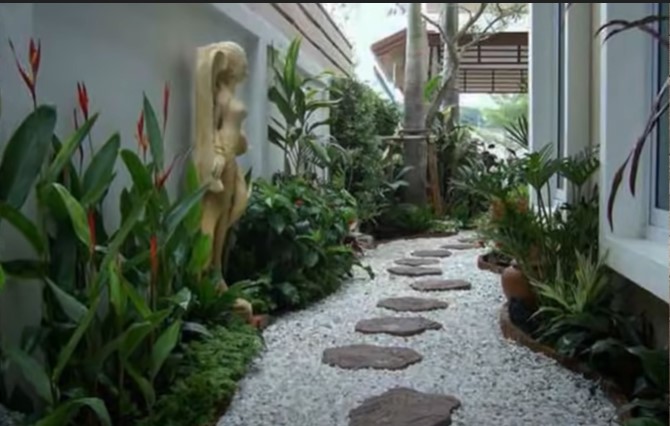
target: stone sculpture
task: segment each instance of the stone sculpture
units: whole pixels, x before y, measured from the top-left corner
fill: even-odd
[[[222,262],[228,231],[244,212],[247,206],[249,194],[244,175],[236,162],[236,157],[247,152],[247,139],[242,126],[247,114],[245,106],[236,96],[236,87],[247,78],[248,68],[246,54],[242,47],[232,42],[220,42],[198,48],[197,54],[196,85],[196,125],[195,160],[201,182],[209,185],[209,189],[203,197],[202,231],[213,240],[212,255],[209,264],[213,269],[222,273]],[[249,302],[239,298],[235,304],[235,311],[241,314],[249,322],[253,322],[252,308]],[[228,288],[221,275],[220,290],[225,292]]]

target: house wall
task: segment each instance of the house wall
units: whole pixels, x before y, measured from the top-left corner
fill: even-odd
[[[546,28],[556,28],[559,11],[556,3],[546,4],[533,3],[531,7],[530,128],[531,147],[536,150],[549,143],[557,147],[558,126],[563,126],[563,155],[570,155],[589,145],[600,146],[601,171],[598,177],[600,192],[600,245],[609,265],[626,284],[623,296],[627,302],[626,307],[635,312],[644,312],[656,327],[660,344],[667,343],[670,288],[668,281],[668,228],[651,221],[651,181],[652,171],[651,142],[643,153],[635,197],[628,188],[628,171],[624,177],[613,211],[614,230],[610,228],[607,217],[607,205],[615,173],[625,160],[646,123],[653,95],[654,61],[654,41],[641,31],[630,31],[616,36],[604,43],[603,36],[593,37],[603,23],[616,19],[631,20],[654,13],[654,3],[573,3],[565,17],[565,61],[558,63],[558,31],[550,31]],[[558,122],[558,71],[560,66],[564,76],[565,99],[562,124]],[[570,194],[553,186],[558,204],[569,199]]]
[[[60,136],[73,132],[73,111],[76,107],[76,85],[81,80],[87,85],[92,111],[102,112],[93,132],[93,144],[99,146],[114,132],[120,132],[123,148],[136,149],[134,131],[145,93],[159,111],[164,82],[170,82],[171,98],[165,150],[167,159],[186,151],[193,143],[194,73],[197,47],[219,41],[236,41],[247,51],[250,75],[238,94],[248,107],[246,126],[250,149],[238,162],[246,169],[253,168],[254,175],[268,177],[283,166],[278,150],[268,143],[267,127],[271,113],[267,92],[271,78],[268,50],[271,46],[283,51],[297,34],[305,38],[298,65],[305,75],[315,75],[327,70],[342,74],[351,71],[350,46],[319,4],[179,3],[57,3],[1,3],[0,8],[0,92],[2,98],[2,115],[0,119],[0,153],[11,133],[31,109],[29,96],[17,72],[6,40],[12,39],[21,60],[26,62],[28,42],[31,36],[41,39],[42,58],[38,81],[39,101],[56,105],[59,113],[57,131]],[[23,325],[34,323],[39,317],[39,286],[11,283],[0,297],[0,328],[3,338],[16,338]],[[19,238],[8,229],[0,229],[0,258],[9,259],[29,254]],[[124,168],[119,166],[116,182],[107,199],[116,201],[120,190],[130,182]],[[109,204],[105,215],[112,224],[118,221],[117,207]],[[281,19],[269,13],[270,9],[292,12]],[[181,174],[176,173],[170,188],[175,189]]]

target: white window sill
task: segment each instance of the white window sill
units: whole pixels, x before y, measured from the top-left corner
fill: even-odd
[[[638,239],[607,236],[602,243],[602,251],[608,253],[607,264],[618,273],[656,296],[667,303],[670,303],[670,292],[668,262],[669,256],[668,243],[649,239]]]

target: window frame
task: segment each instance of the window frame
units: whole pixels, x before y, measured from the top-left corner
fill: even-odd
[[[556,159],[564,159],[566,144],[565,137],[565,130],[566,116],[565,112],[566,106],[566,60],[566,16],[565,3],[556,3],[558,11],[557,16],[557,96],[556,101],[557,105],[556,154]],[[556,178],[556,182],[557,192],[565,191],[565,180],[559,173]]]
[[[659,167],[659,152],[661,148],[661,126],[668,127],[670,123],[670,118],[667,114],[660,119],[652,137],[653,142],[651,152],[649,173],[650,183],[649,203],[650,213],[650,237],[664,230],[661,235],[665,234],[666,238],[669,225],[668,220],[669,210],[659,207],[659,179],[662,174]],[[659,49],[663,48],[659,42],[655,40],[652,44],[653,52],[653,63],[652,96],[655,97],[662,84],[660,75],[662,66],[659,55]],[[663,13],[668,14],[668,3],[655,3],[655,12],[659,14]],[[659,23],[658,28],[659,32],[668,31],[668,21],[663,23]],[[665,66],[667,70],[668,65],[666,62]],[[666,174],[668,170],[666,167]]]

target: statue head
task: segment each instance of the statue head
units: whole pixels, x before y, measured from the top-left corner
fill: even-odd
[[[210,45],[213,56],[213,75],[217,83],[228,85],[235,85],[239,84],[247,78],[248,72],[248,66],[246,54],[242,47],[236,43],[232,42],[223,42]]]

